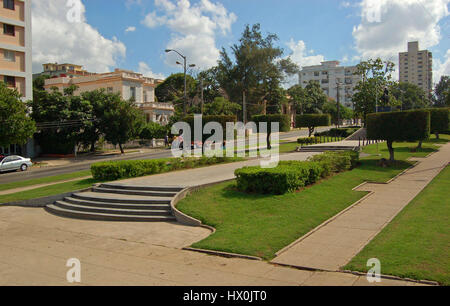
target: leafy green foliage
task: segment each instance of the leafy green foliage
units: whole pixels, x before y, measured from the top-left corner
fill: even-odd
[[[320,85],[319,82],[311,80],[307,85],[304,90],[305,91],[304,98],[302,104],[302,110],[305,113],[312,114],[317,113],[319,114],[323,112],[323,108],[328,99],[327,95],[325,94]]]
[[[322,111],[326,114],[330,114],[332,123],[335,124],[337,123],[338,112],[337,111],[337,103],[334,101],[327,100],[323,106]],[[351,108],[346,107],[340,103],[339,108],[339,118],[340,120],[347,119],[351,119],[355,116]]]
[[[349,170],[354,168],[358,165],[359,159],[359,152],[353,151],[346,151],[342,152],[328,152],[310,157],[308,161],[317,162],[323,167],[322,177],[327,177],[333,173],[337,173]]]
[[[392,145],[393,141],[415,141],[428,139],[430,134],[430,112],[425,110],[421,110],[419,111],[407,111],[403,112],[381,113],[371,114],[367,115],[367,135],[368,139],[379,140],[386,140],[390,154],[390,160],[394,162],[394,151]]]
[[[20,95],[17,90],[12,90],[6,87],[4,83],[0,81],[0,146],[8,146],[11,144],[24,144],[32,136],[36,129],[34,121],[28,116],[27,111],[26,104],[20,100]]]
[[[426,110],[430,111],[431,118],[431,125],[430,129],[431,133],[438,135],[441,133],[445,133],[449,131],[449,124],[450,108],[432,108]]]
[[[299,127],[305,127],[309,129],[309,137],[311,137],[316,127],[325,126],[329,126],[331,123],[331,116],[328,114],[305,114],[303,115],[297,115],[296,118],[296,126]]]
[[[408,83],[394,83],[389,87],[392,94],[398,102],[402,110],[421,109],[429,106],[430,102],[425,91],[424,92],[421,88],[414,84]]]
[[[154,139],[163,139],[167,134],[168,136],[168,128],[157,123],[153,122],[150,122],[145,125],[144,126],[140,134],[140,138],[149,140]]]
[[[138,177],[183,169],[187,169],[210,165],[238,161],[243,160],[239,158],[217,157],[208,157],[204,156],[200,158],[181,158],[165,159],[143,160],[116,161],[112,162],[102,162],[91,165],[91,171],[94,179],[104,181],[111,181],[126,178],[131,178]]]
[[[322,132],[318,133],[315,133],[315,136],[319,136],[340,137],[346,138],[352,135],[360,129],[360,127],[349,127],[347,128],[333,128],[327,131]]]
[[[450,107],[450,77],[448,76],[442,76],[440,81],[439,82],[436,86],[434,92],[434,106],[441,107]]]
[[[229,101],[223,97],[215,97],[212,103],[207,103],[204,105],[204,109],[203,114],[206,115],[234,115],[239,112],[242,108],[241,105]]]
[[[290,119],[288,115],[274,114],[271,114],[267,115],[256,115],[252,117],[252,121],[256,123],[259,128],[259,123],[263,123],[266,122],[267,124],[268,129],[270,129],[272,123],[278,122],[279,124],[279,131],[282,132],[286,132],[290,131]]]

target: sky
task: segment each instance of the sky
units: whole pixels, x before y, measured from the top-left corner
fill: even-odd
[[[442,75],[450,75],[450,33],[449,0],[34,0],[32,4],[33,28],[33,73],[41,72],[43,63],[53,62],[78,64],[93,72],[107,72],[119,68],[136,71],[153,78],[164,78],[173,73],[182,72],[182,67],[175,63],[182,59],[175,53],[166,53],[164,49],[175,49],[186,56],[189,64],[196,64],[192,73],[214,66],[219,58],[221,49],[230,50],[230,46],[237,43],[246,25],[260,24],[263,34],[276,34],[279,38],[276,44],[284,50],[284,57],[290,56],[300,67],[319,64],[323,61],[338,60],[343,65],[354,65],[365,59],[378,57],[398,63],[398,53],[407,51],[407,41],[419,41],[420,49],[427,49],[433,52],[433,64],[434,82],[438,82]],[[398,72],[393,76],[398,79]]]

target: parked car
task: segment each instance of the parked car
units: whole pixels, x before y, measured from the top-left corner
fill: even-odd
[[[8,156],[0,158],[0,172],[13,171],[21,170],[22,171],[27,171],[32,165],[31,159],[22,157],[17,155],[10,155],[12,156]]]

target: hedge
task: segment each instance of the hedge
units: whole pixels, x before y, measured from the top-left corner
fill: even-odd
[[[352,167],[356,166],[359,156],[359,152],[335,152],[331,153],[326,153],[315,159],[312,158],[308,161],[281,161],[278,166],[274,168],[266,169],[259,167],[246,167],[236,170],[235,174],[237,178],[237,186],[238,190],[245,192],[265,194],[284,194],[288,192],[294,192],[303,187],[314,184],[321,178],[328,176],[333,172],[339,172],[351,169]]]
[[[450,112],[450,108],[434,108],[432,109],[426,109],[431,112],[430,113],[431,117],[430,128],[430,132],[436,135],[438,139],[440,133],[445,133],[449,130],[450,126],[449,127],[450,119],[449,121]]]
[[[298,144],[304,145],[308,145],[326,143],[336,141],[340,141],[344,138],[343,137],[331,136],[319,136],[321,137],[316,136],[314,137],[298,138],[297,141]]]
[[[394,153],[392,145],[393,141],[409,141],[409,142],[425,140],[429,138],[430,132],[430,111],[424,110],[419,110],[415,111],[409,111],[384,113],[368,114],[366,119],[367,129],[367,138],[373,140],[386,140],[390,155],[390,160],[394,162]]]
[[[331,125],[331,116],[328,114],[305,114],[303,115],[297,115],[296,118],[296,126],[299,127],[305,127],[309,129],[309,136],[310,138],[313,133],[315,128],[321,126],[327,126]]]
[[[234,123],[237,121],[237,117],[234,115],[209,115],[207,116],[202,116],[202,131],[207,123],[211,122],[215,122],[219,123],[222,127],[223,131],[223,139],[226,139],[226,124],[230,122]],[[191,140],[194,140],[194,116],[191,115],[184,118],[184,121],[190,125],[191,129]],[[207,140],[211,135],[202,133],[203,137],[203,141]]]
[[[139,177],[173,171],[181,169],[197,168],[203,166],[244,160],[241,158],[215,157],[209,157],[203,156],[200,158],[179,158],[165,159],[143,160],[118,161],[106,162],[101,162],[91,165],[91,172],[94,179],[101,181],[112,181],[120,179]]]
[[[290,123],[290,119],[288,115],[276,114],[271,114],[267,115],[256,115],[252,117],[252,121],[256,123],[259,128],[259,122],[268,122],[268,126],[269,130],[271,126],[271,123],[278,122],[279,122],[279,131],[282,132],[286,132],[290,131],[291,126]]]

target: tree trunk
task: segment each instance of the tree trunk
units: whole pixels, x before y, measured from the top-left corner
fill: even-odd
[[[93,154],[95,151],[95,147],[96,141],[92,141],[91,143],[91,147],[90,150]]]
[[[269,131],[267,134],[267,150],[271,150],[272,146],[271,148],[270,138],[271,134]]]
[[[315,128],[314,127],[310,128],[312,127],[309,127],[309,136],[310,138],[313,133]]]
[[[394,162],[395,160],[394,156],[393,141],[388,140],[387,142],[387,146],[389,151],[390,157],[390,162]]]
[[[124,155],[124,150],[122,146],[123,145],[119,143],[119,147],[122,155],[123,153]]]
[[[423,141],[421,139],[418,144],[417,149],[422,149],[422,145]]]
[[[435,132],[436,139],[439,140],[439,132]]]

